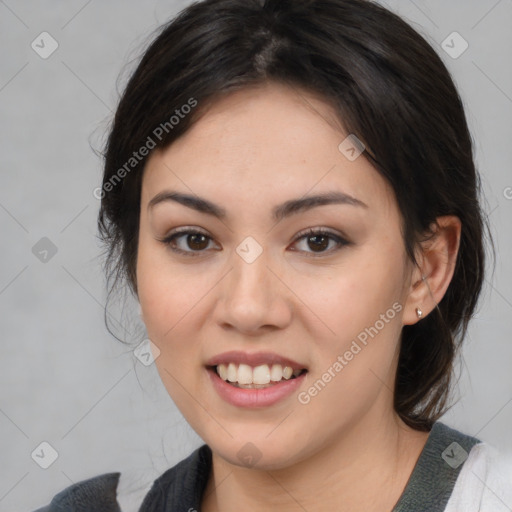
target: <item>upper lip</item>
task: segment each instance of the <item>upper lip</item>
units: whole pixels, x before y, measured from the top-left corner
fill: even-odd
[[[265,352],[249,353],[241,351],[229,351],[217,355],[209,359],[206,364],[208,366],[216,366],[222,364],[227,364],[231,363],[238,364],[246,364],[252,367],[267,364],[270,366],[273,364],[281,364],[283,367],[288,366],[295,370],[301,370],[306,368],[305,366],[293,360],[275,353],[269,352]]]

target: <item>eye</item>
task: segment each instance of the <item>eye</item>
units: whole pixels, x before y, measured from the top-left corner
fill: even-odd
[[[158,240],[167,246],[174,252],[188,256],[198,256],[209,248],[209,244],[214,240],[205,233],[196,229],[184,227],[176,230],[166,237]],[[351,245],[348,241],[339,235],[326,229],[318,228],[309,228],[306,232],[300,233],[296,238],[293,243],[293,246],[300,242],[305,243],[307,247],[313,250],[298,249],[301,252],[308,253],[314,257],[333,252],[344,246]]]
[[[294,243],[295,244],[302,241],[305,246],[312,249],[312,251],[308,251],[303,249],[298,249],[304,252],[308,253],[314,257],[323,255],[326,253],[330,253],[350,244],[347,240],[335,233],[321,228],[310,228],[305,233],[299,234]],[[329,245],[334,241],[334,248],[329,249]]]
[[[213,240],[209,236],[202,232],[194,229],[186,228],[181,228],[183,229],[176,230],[166,237],[159,240],[170,248],[174,252],[188,256],[197,256],[199,252],[204,252],[208,247],[209,241]]]

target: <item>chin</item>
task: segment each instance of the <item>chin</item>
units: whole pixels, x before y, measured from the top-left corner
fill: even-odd
[[[206,441],[214,453],[229,463],[241,467],[260,470],[275,470],[284,469],[300,461],[304,456],[301,449],[293,440],[294,436],[286,433],[284,430],[281,436],[276,435],[274,439],[266,438],[266,434],[253,436],[247,431],[233,438],[224,437],[222,441],[218,440]]]

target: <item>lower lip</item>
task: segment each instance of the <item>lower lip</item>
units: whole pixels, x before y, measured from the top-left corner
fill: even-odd
[[[209,368],[207,370],[214,387],[221,398],[232,405],[239,407],[252,408],[261,408],[270,406],[288,397],[296,391],[303,382],[306,372],[296,378],[288,380],[284,380],[267,388],[253,389],[239,388],[232,385],[221,379],[214,369]]]

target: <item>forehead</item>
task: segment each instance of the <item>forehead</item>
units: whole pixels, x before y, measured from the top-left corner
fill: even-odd
[[[338,147],[348,136],[331,106],[320,97],[299,89],[273,83],[237,91],[214,102],[200,119],[182,136],[165,149],[154,151],[147,162],[143,182],[142,202],[146,203],[164,188],[215,198],[222,202],[244,205],[270,203],[277,204],[284,199],[300,197],[310,193],[338,190],[354,196],[381,209],[392,207],[393,197],[391,188],[363,155],[351,162]]]

